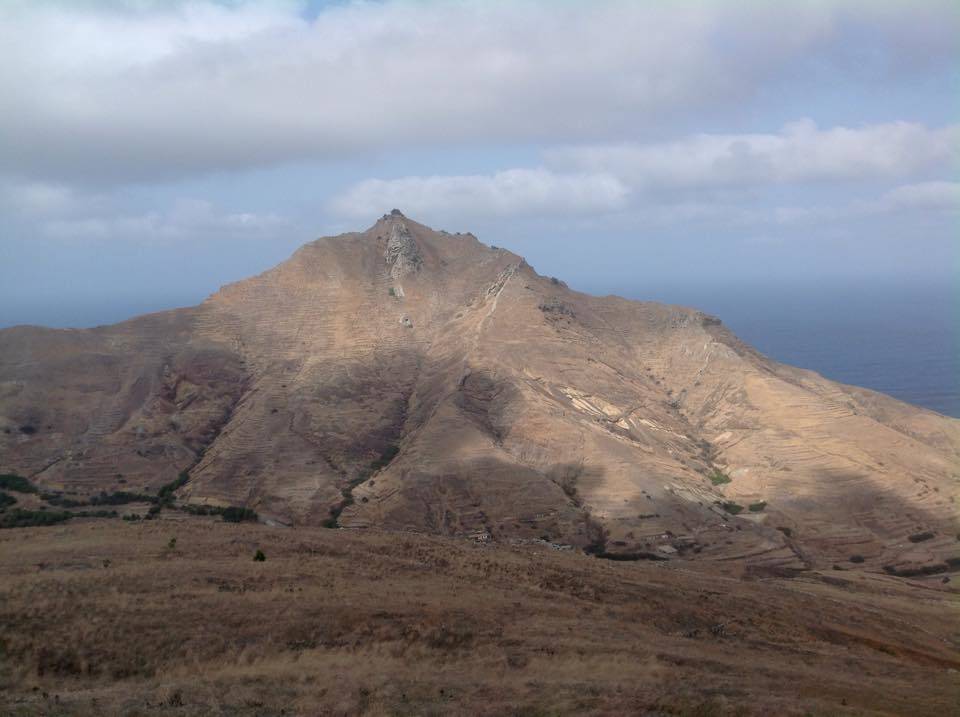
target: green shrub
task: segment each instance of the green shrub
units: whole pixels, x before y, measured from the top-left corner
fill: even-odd
[[[731,483],[731,478],[727,475],[715,468],[713,472],[708,476],[711,482],[714,486],[718,486],[724,484]]]
[[[228,522],[252,522],[258,520],[258,514],[250,508],[230,506],[222,509],[221,514],[222,520]]]
[[[143,502],[156,503],[159,499],[153,496],[125,491],[116,491],[109,494],[102,492],[97,496],[93,496],[90,500],[90,505],[120,505],[137,502]]]
[[[111,518],[114,518],[118,516],[117,511],[113,510],[112,511],[104,510],[97,510],[95,511],[80,511],[72,513],[73,517]]]
[[[0,491],[0,511],[4,510],[9,506],[17,503],[17,499],[7,493]]]
[[[217,506],[197,505],[187,504],[180,507],[182,510],[192,515],[202,515],[202,516],[219,514],[222,511]]]
[[[760,501],[753,503],[749,504],[748,509],[751,512],[760,512],[764,510],[767,504],[766,501]]]
[[[849,559],[851,563],[863,563],[865,559],[864,558],[863,556],[858,554],[853,554],[855,555],[851,555]]]
[[[721,506],[725,511],[733,515],[736,515],[743,511],[743,506],[731,501],[722,502]]]
[[[188,472],[182,471],[175,480],[163,485],[158,491],[157,499],[164,504],[168,504],[172,503],[174,492],[186,484],[189,480]]]
[[[605,551],[592,553],[595,557],[613,561],[630,562],[643,560],[658,561],[668,561],[669,557],[650,551],[641,551],[621,553],[613,553]]]
[[[14,474],[2,474],[0,477],[0,489],[10,490],[22,493],[37,493],[38,489],[27,479],[21,476]]]
[[[253,560],[257,562],[264,562],[266,559],[265,555],[262,551],[258,549],[254,555]]]
[[[64,508],[74,508],[89,505],[86,502],[64,497],[59,493],[41,493],[40,498],[47,503],[54,506]]]
[[[36,511],[20,509],[13,509],[0,514],[0,528],[13,528],[39,526],[48,526],[64,522],[72,518],[73,514],[66,511]]]
[[[389,287],[388,292],[389,296],[394,297],[396,297],[396,292],[394,287]]]

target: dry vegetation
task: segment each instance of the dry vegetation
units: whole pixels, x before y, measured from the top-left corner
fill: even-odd
[[[956,592],[941,582],[916,583],[866,572],[809,572],[793,579],[736,576],[705,564],[606,561],[535,545],[491,546],[417,535],[224,524],[214,519],[165,514],[162,519],[143,523],[79,520],[61,526],[0,531],[0,711],[4,714],[248,715],[595,714],[881,714],[946,715],[960,705],[960,627]]]

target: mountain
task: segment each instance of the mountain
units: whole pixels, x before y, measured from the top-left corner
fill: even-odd
[[[176,494],[179,503],[250,506],[267,522],[419,531],[489,540],[539,538],[615,556],[736,561],[752,570],[785,570],[854,562],[902,575],[944,572],[960,566],[957,499],[960,494],[960,422],[867,390],[838,384],[811,372],[775,363],[741,342],[719,320],[692,309],[577,293],[556,279],[540,276],[519,255],[480,243],[473,235],[435,231],[392,211],[368,230],[309,242],[284,263],[258,276],[226,286],[197,307],[146,315],[112,326],[77,331],[19,327],[0,331],[0,471],[25,475],[44,489],[85,496],[114,491],[156,491],[185,473]]]

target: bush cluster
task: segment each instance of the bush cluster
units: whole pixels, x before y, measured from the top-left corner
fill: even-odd
[[[222,509],[220,514],[223,520],[227,522],[255,522],[258,518],[258,514],[250,508],[230,506]]]
[[[208,516],[209,515],[220,515],[222,519],[227,522],[256,522],[259,518],[257,512],[249,508],[236,506],[230,506],[226,507],[207,505],[192,505],[188,504],[181,507],[182,510],[192,515]]]
[[[14,528],[52,525],[64,522],[72,518],[73,514],[67,511],[38,511],[19,509],[4,511],[0,516],[0,528]]]
[[[731,483],[731,478],[719,470],[714,468],[714,471],[708,476],[711,482],[714,486],[718,486],[724,484]]]
[[[9,490],[22,493],[37,493],[38,490],[28,479],[16,474],[0,474],[0,489]]]

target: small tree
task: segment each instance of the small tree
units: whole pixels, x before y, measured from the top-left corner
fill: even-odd
[[[255,553],[253,560],[256,562],[264,562],[266,559],[265,554],[259,548]]]

